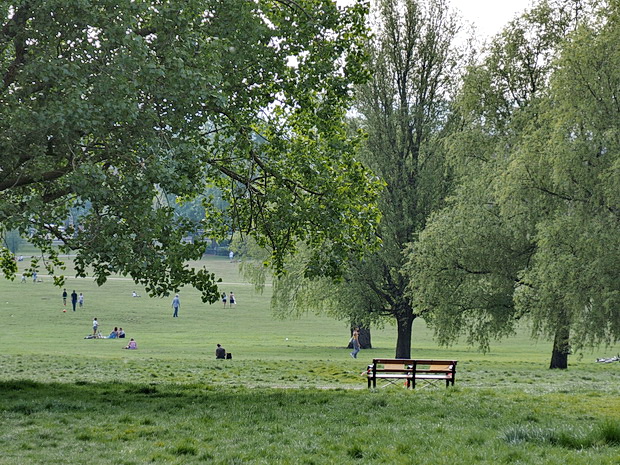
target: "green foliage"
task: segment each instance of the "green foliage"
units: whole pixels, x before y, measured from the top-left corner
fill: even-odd
[[[0,265],[2,268],[5,275],[8,279],[14,279],[17,271],[17,266],[15,258],[15,255],[11,252],[9,248],[0,247]]]
[[[386,318],[395,320],[398,327],[396,355],[403,358],[409,355],[412,322],[420,313],[405,292],[407,281],[401,274],[404,248],[423,228],[428,216],[441,205],[450,185],[450,174],[445,163],[443,144],[445,131],[449,124],[449,105],[463,61],[455,39],[460,27],[457,17],[446,2],[389,1],[377,2],[375,27],[378,33],[368,44],[373,77],[369,83],[361,86],[356,104],[360,117],[357,123],[369,135],[363,153],[365,162],[382,178],[386,185],[380,200],[382,219],[378,232],[382,241],[381,248],[361,261],[350,261],[348,274],[338,290],[340,308],[347,308],[352,322],[375,322]]]
[[[375,34],[367,43],[371,80],[359,85],[355,103],[356,117],[351,120],[351,131],[367,133],[365,144],[359,147],[359,156],[381,180],[384,186],[379,199],[381,219],[377,232],[381,244],[361,259],[352,254],[343,261],[346,271],[340,280],[333,282],[323,279],[308,280],[307,263],[331,263],[332,241],[315,242],[288,266],[289,272],[274,281],[274,304],[279,314],[299,313],[308,310],[325,311],[358,325],[382,325],[386,321],[396,321],[399,329],[396,353],[403,357],[409,356],[412,322],[419,314],[405,294],[406,280],[401,274],[404,249],[423,227],[429,214],[440,206],[451,182],[443,148],[444,132],[449,123],[449,99],[456,85],[462,55],[455,44],[459,26],[458,20],[446,2],[378,1],[372,15]]]
[[[536,330],[548,335],[561,319],[572,328],[572,345],[577,349],[602,343],[614,343],[620,336],[620,314],[618,310],[620,291],[618,269],[613,265],[619,258],[618,200],[615,193],[619,187],[614,175],[620,154],[618,142],[618,108],[614,103],[620,81],[618,66],[620,58],[617,48],[619,41],[617,4],[604,10],[606,21],[580,27],[564,48],[551,82],[550,102],[542,120],[548,130],[531,130],[528,140],[511,166],[508,179],[516,201],[526,210],[525,195],[546,206],[543,218],[538,222],[536,237],[537,251],[530,266],[523,274],[523,286],[520,290],[518,303],[532,314]],[[523,167],[529,163],[537,167],[537,174],[526,174]]]
[[[376,184],[366,169],[354,159],[355,141],[345,136],[342,121],[354,85],[366,78],[362,69],[365,7],[361,2],[343,9],[326,0],[304,0],[300,2],[190,1],[172,2],[56,0],[5,5],[1,11],[0,66],[2,73],[0,116],[0,223],[7,229],[17,228],[47,254],[53,239],[61,240],[63,251],[74,251],[77,275],[91,274],[102,284],[112,272],[127,275],[154,295],[166,295],[189,283],[201,291],[206,302],[217,299],[216,277],[206,270],[193,270],[184,264],[201,256],[206,242],[183,243],[182,238],[201,229],[209,238],[220,239],[234,230],[243,230],[274,251],[270,263],[277,272],[296,241],[315,242],[334,239],[329,252],[333,266],[315,272],[338,274],[337,257],[359,252],[365,245],[377,219],[375,206]],[[216,187],[225,203],[206,198],[204,218],[178,214],[169,198],[187,203]],[[67,220],[76,209],[83,213]]]
[[[614,312],[618,278],[611,263],[617,261],[616,204],[605,196],[604,182],[617,156],[615,90],[617,86],[615,10],[591,2],[542,2],[509,25],[493,42],[484,61],[469,71],[458,102],[463,128],[450,137],[451,165],[460,178],[449,206],[434,216],[410,250],[407,270],[412,294],[429,313],[429,319],[442,343],[451,344],[460,334],[467,334],[468,342],[488,351],[490,340],[512,333],[516,321],[525,316],[532,318],[534,335],[543,335],[555,341],[554,353],[566,357],[571,350],[618,340],[618,315]],[[591,12],[598,5],[600,18]]]
[[[19,232],[15,230],[7,231],[2,234],[2,237],[4,245],[12,254],[17,255],[18,252],[23,241],[19,234]]]

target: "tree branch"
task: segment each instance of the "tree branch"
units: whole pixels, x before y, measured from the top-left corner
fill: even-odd
[[[0,192],[10,189],[32,184],[51,181],[58,179],[72,171],[72,167],[69,165],[66,167],[53,170],[43,173],[35,177],[33,176],[20,176],[0,182]]]

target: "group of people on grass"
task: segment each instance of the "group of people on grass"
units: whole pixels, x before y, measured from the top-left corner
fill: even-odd
[[[82,308],[84,304],[84,298],[83,293],[77,294],[75,290],[73,290],[71,294],[71,302],[73,310],[74,311],[76,311],[76,307],[78,304],[80,308]],[[66,309],[68,293],[66,289],[64,289],[62,294],[63,304]]]
[[[359,335],[359,329],[357,326],[353,331],[350,341],[353,350],[350,354],[352,358],[357,358],[357,355],[360,350]],[[231,354],[226,352],[226,350],[218,343],[215,351],[216,359],[223,359],[232,358]],[[106,339],[126,338],[125,333],[122,327],[115,327]],[[237,303],[233,291],[228,295],[224,292],[222,295],[222,301],[225,308],[228,301],[231,307]],[[178,313],[180,306],[180,299],[177,293],[172,301],[173,313],[173,317],[178,317]],[[93,324],[93,336],[87,338],[106,338],[98,331],[99,327],[98,319],[94,317]],[[81,292],[78,297],[75,291],[71,294],[74,312],[75,306],[78,301],[81,308],[83,305],[83,296]],[[127,345],[123,349],[137,349],[137,343],[132,337]],[[63,295],[63,303],[66,303],[67,293],[65,288]],[[133,297],[139,296],[133,291]]]
[[[224,308],[226,307],[228,301],[229,303],[229,307],[232,308],[235,304],[236,306],[236,299],[234,293],[231,291],[228,297],[225,292],[223,292],[221,298],[222,296],[222,300]]]
[[[221,298],[225,308],[229,302],[229,307],[233,307],[237,303],[236,298],[232,290],[228,296],[225,292],[223,292]],[[173,309],[173,316],[174,318],[178,317],[179,310],[181,305],[179,294],[175,294],[171,305]]]
[[[114,328],[108,337],[108,339],[125,338],[125,333],[122,327],[121,328],[115,327]]]
[[[32,277],[33,283],[42,282],[42,280],[38,278],[38,275],[36,271],[34,272],[32,272]],[[21,274],[21,283],[26,283],[27,281],[27,273],[25,272]]]
[[[110,339],[125,338],[125,333],[122,328],[115,327],[107,337],[101,336],[98,319],[95,317],[93,321],[93,335],[86,338],[105,338]],[[222,299],[224,306],[229,302],[230,307],[237,304],[233,291],[227,297],[226,293],[222,293]],[[173,317],[178,317],[178,313],[180,308],[180,299],[178,294],[175,295],[172,301]],[[217,344],[216,355],[217,359],[232,358],[231,354],[227,354],[224,348],[219,344]],[[132,337],[129,343],[124,349],[137,349],[137,345],[134,339]],[[72,296],[72,303],[74,294],[76,295],[76,302],[80,302],[80,308],[83,304],[83,297],[81,292],[78,297],[74,290],[71,296]],[[66,303],[67,294],[65,289],[63,293],[63,301]],[[134,291],[131,297],[139,297],[139,295]]]
[[[92,324],[93,328],[93,335],[86,338],[96,338],[119,339],[125,339],[126,335],[122,327],[115,327],[107,337],[101,335],[99,331],[99,323],[97,317],[95,317]],[[131,338],[129,344],[123,349],[137,349],[137,344],[133,338]]]

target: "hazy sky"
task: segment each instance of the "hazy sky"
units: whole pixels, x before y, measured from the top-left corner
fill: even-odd
[[[480,38],[485,39],[499,32],[506,23],[522,12],[531,5],[533,0],[450,0],[453,7],[461,12],[463,18],[467,21],[475,24]],[[344,5],[352,3],[355,0],[336,0],[337,4]]]
[[[531,5],[531,0],[451,0],[453,6],[460,11],[465,20],[475,23],[480,38],[487,38],[499,32],[505,24]]]

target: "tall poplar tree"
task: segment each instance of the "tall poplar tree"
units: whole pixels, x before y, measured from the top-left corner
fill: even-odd
[[[380,200],[381,220],[378,234],[382,242],[378,250],[361,261],[350,261],[345,283],[340,286],[342,294],[360,317],[371,320],[390,318],[394,320],[397,328],[396,357],[406,358],[410,356],[413,321],[422,314],[406,293],[407,279],[401,272],[405,259],[403,253],[408,243],[414,240],[423,229],[430,214],[441,206],[450,184],[450,178],[445,162],[443,147],[444,130],[448,124],[450,99],[456,86],[461,59],[455,44],[460,25],[455,14],[445,1],[382,0],[377,3],[375,35],[369,45],[372,77],[369,83],[360,87],[355,108],[359,114],[359,125],[369,134],[362,158],[386,184]]]
[[[352,127],[367,134],[366,143],[360,147],[359,157],[385,184],[379,200],[381,219],[377,232],[380,245],[361,259],[352,255],[343,265],[346,271],[338,281],[306,279],[302,260],[298,260],[288,265],[288,272],[274,281],[273,304],[277,315],[288,315],[309,310],[322,311],[368,329],[373,323],[395,322],[397,328],[396,357],[410,357],[413,321],[421,315],[406,292],[407,280],[401,272],[404,262],[404,250],[423,228],[430,213],[441,207],[444,197],[449,190],[450,178],[445,162],[443,143],[449,122],[450,102],[456,87],[463,56],[455,44],[460,25],[455,13],[450,10],[446,1],[378,0],[370,13],[373,38],[367,44],[370,80],[357,88],[357,96],[351,121]],[[260,268],[244,266],[257,283],[264,279]],[[307,258],[323,254],[320,244],[304,251]],[[369,332],[363,330],[360,338],[363,348],[370,344]]]

